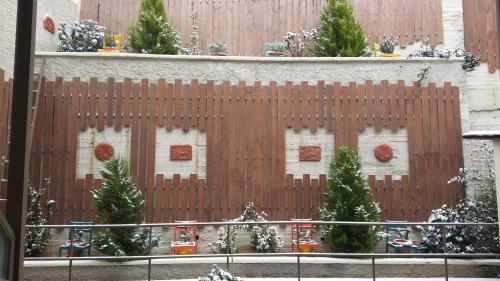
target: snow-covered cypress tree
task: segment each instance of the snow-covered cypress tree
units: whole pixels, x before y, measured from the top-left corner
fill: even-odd
[[[321,57],[356,57],[368,55],[369,51],[362,26],[358,23],[353,15],[352,8],[347,0],[329,0],[326,6],[321,13],[318,31],[318,36],[315,43],[312,47],[312,54]]]
[[[141,192],[138,189],[134,178],[130,175],[128,163],[120,157],[113,157],[105,162],[105,170],[100,171],[103,179],[102,187],[91,190],[97,211],[98,222],[102,224],[139,224],[144,222],[144,203]],[[126,255],[139,255],[147,253],[149,247],[148,240],[148,231],[143,229],[125,228],[108,228],[98,234],[94,242],[100,252],[107,255],[117,256]]]
[[[139,9],[137,21],[131,25],[128,33],[129,37],[128,41],[129,45],[135,53],[160,54],[178,54],[180,47],[180,38],[174,26],[169,22],[163,0],[142,0]]]
[[[52,216],[52,209],[55,205],[55,201],[51,200],[46,202],[46,212],[45,217],[42,211],[41,204],[41,199],[42,193],[38,191],[29,184],[28,187],[28,201],[26,223],[28,225],[45,225],[49,223]],[[30,257],[36,256],[42,253],[48,245],[52,235],[51,234],[50,229],[38,229],[30,228],[26,230],[25,239],[25,256]]]
[[[380,210],[377,203],[373,201],[370,189],[366,182],[362,177],[360,160],[350,148],[346,147],[340,147],[337,151],[335,157],[331,162],[329,168],[329,178],[324,203],[320,209],[320,219],[326,221],[355,221],[360,222],[379,221],[379,216]],[[376,240],[376,228],[369,226],[357,226],[331,225],[325,228],[325,235],[326,241],[336,252],[368,252],[374,248]]]

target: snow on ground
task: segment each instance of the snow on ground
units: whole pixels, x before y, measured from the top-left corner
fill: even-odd
[[[377,278],[377,281],[442,281],[446,279],[444,277],[426,278],[402,278],[396,277],[398,278]],[[372,281],[372,278],[302,278],[299,280],[310,281]],[[244,278],[243,281],[293,281],[297,280],[297,278]],[[500,278],[449,278],[450,281],[499,281]],[[195,281],[199,279],[184,279],[182,280],[167,280],[170,281]]]

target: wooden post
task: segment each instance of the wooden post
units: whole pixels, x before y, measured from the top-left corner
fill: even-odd
[[[8,180],[6,217],[15,236],[13,268],[11,276],[11,280],[23,280],[24,243],[26,215],[27,185],[27,174],[29,162],[28,158],[30,154],[27,150],[26,141],[28,126],[28,122],[31,116],[31,106],[34,47],[35,39],[35,25],[37,4],[37,0],[26,0],[22,1],[18,1],[15,50],[13,96],[12,101],[11,129],[9,159]]]

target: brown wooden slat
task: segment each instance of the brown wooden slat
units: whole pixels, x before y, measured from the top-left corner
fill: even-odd
[[[123,83],[120,82],[115,84],[115,95],[114,116],[114,128],[117,132],[121,131],[121,127],[124,122],[122,114],[124,101],[123,100]]]
[[[106,102],[107,86],[105,82],[99,82],[97,88],[98,95],[97,102],[97,128],[100,132],[104,130],[105,128]]]
[[[133,83],[133,88],[132,111],[131,136],[131,144],[130,161],[131,175],[137,179],[138,175],[139,153],[139,117],[140,111],[139,113],[140,103],[140,88],[139,84]]]
[[[131,122],[131,109],[132,89],[132,84],[131,79],[125,79],[123,85],[123,95],[124,99],[123,110],[123,126],[127,126],[126,127],[130,126]]]
[[[114,106],[115,88],[114,90],[115,84],[115,79],[111,77],[110,76],[107,80],[106,99],[106,113],[105,117],[106,121],[106,126],[110,127],[113,126],[114,121],[113,118],[114,114],[113,109],[114,111]]]
[[[157,100],[158,104],[157,105],[156,118],[157,126],[162,127],[165,125],[165,121],[166,117],[165,113],[166,95],[167,95],[166,88],[166,83],[165,79],[159,79],[158,83]]]
[[[89,108],[89,86],[88,82],[82,82],[81,85],[80,97],[79,102],[79,127],[80,131],[84,131],[88,128]]]

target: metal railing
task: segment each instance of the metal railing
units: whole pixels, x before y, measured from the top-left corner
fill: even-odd
[[[68,250],[68,257],[26,257],[25,261],[69,261],[68,281],[72,281],[72,273],[73,261],[82,261],[86,260],[103,261],[133,261],[144,260],[148,261],[148,281],[151,280],[151,272],[152,260],[167,259],[200,258],[208,258],[221,257],[226,258],[226,268],[229,270],[231,258],[244,257],[297,257],[297,280],[301,280],[301,258],[306,257],[351,258],[371,258],[372,276],[374,281],[376,280],[376,259],[389,258],[433,258],[444,259],[444,270],[445,280],[448,281],[449,277],[448,270],[448,259],[452,258],[483,259],[489,258],[500,259],[500,254],[480,253],[471,254],[461,253],[448,253],[446,235],[446,231],[447,227],[456,227],[460,226],[479,227],[483,226],[492,227],[497,227],[499,223],[435,223],[413,222],[360,222],[328,221],[294,220],[292,221],[239,222],[197,222],[175,223],[133,224],[67,225],[27,225],[26,229],[70,229],[70,250],[73,246],[73,234],[75,229],[80,228],[104,229],[109,228],[147,228],[149,231],[149,255],[141,256],[95,256],[73,257],[73,251]],[[441,233],[443,241],[443,253],[302,253],[298,252],[286,253],[243,253],[239,254],[230,252],[230,231],[231,227],[250,225],[286,225],[295,226],[296,233],[296,237],[299,237],[299,225],[308,224],[315,226],[340,225],[351,226],[416,226],[432,226],[441,228]],[[207,226],[219,227],[223,226],[227,226],[227,252],[223,254],[168,255],[151,255],[152,251],[152,233],[153,228],[177,227],[194,226],[198,227]]]

